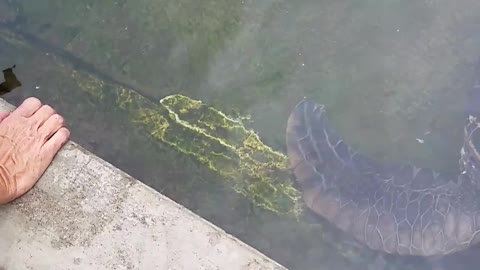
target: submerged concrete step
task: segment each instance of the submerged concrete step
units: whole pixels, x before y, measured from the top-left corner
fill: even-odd
[[[69,142],[59,153],[52,164],[35,187],[23,197],[10,204],[0,207],[0,269],[176,269],[286,269],[280,265],[224,231],[94,155],[73,142]],[[13,110],[12,106],[0,98],[0,111]]]

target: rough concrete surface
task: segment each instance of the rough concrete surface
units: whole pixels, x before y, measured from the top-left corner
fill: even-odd
[[[23,197],[10,204],[0,207],[0,270],[20,269],[230,269],[285,269],[251,247],[250,247],[198,216],[72,142],[70,142],[59,153],[52,164],[34,188]],[[0,111],[13,110],[11,105],[0,98]]]

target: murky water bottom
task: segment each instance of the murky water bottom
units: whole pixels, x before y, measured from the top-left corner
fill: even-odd
[[[201,100],[230,115],[251,115],[251,121],[245,121],[246,126],[257,131],[264,142],[279,151],[284,151],[284,131],[289,112],[304,95],[326,104],[331,119],[350,143],[364,152],[387,161],[407,160],[444,170],[456,170],[462,138],[464,91],[473,81],[472,67],[480,56],[480,38],[475,27],[480,21],[480,4],[475,1],[389,1],[379,2],[336,1],[332,3],[305,0],[291,5],[285,1],[142,1],[77,1],[73,4],[65,4],[61,1],[44,1],[40,5],[27,1],[0,1],[1,13],[0,66],[18,65],[16,71],[23,84],[22,88],[6,96],[7,100],[17,105],[27,96],[34,95],[56,108],[69,121],[73,139],[91,151],[253,246],[291,269],[443,269],[476,269],[478,250],[474,249],[438,260],[387,256],[370,251],[307,211],[300,221],[280,216],[255,205],[233,190],[227,181],[197,160],[151,138],[129,118],[110,95],[118,87],[132,88],[153,102],[175,92]],[[74,79],[75,70],[108,82],[99,92],[82,84],[83,79]]]

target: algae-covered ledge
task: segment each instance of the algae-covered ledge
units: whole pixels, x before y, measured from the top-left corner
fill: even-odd
[[[0,207],[0,231],[2,238],[0,245],[0,269],[211,269],[284,269],[284,268],[252,248],[176,203],[87,151],[75,143],[70,141],[59,153],[52,164],[35,187],[27,194],[11,204]],[[0,111],[12,109],[11,105],[0,99]]]

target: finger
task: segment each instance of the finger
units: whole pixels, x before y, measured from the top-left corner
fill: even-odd
[[[62,127],[47,140],[41,149],[40,155],[41,154],[43,158],[44,157],[41,162],[45,162],[45,166],[47,167],[53,159],[58,151],[62,148],[61,147],[67,143],[70,136],[70,133],[68,129],[64,127]]]
[[[42,136],[42,137],[45,142],[61,128],[64,126],[65,122],[63,117],[57,114],[54,114],[48,118],[45,122],[38,130],[40,136]]]
[[[38,99],[34,97],[30,97],[25,100],[24,101],[19,107],[14,110],[11,114],[16,116],[29,117],[35,113],[42,105],[42,104],[39,99]]]
[[[1,122],[11,114],[11,112],[4,112],[0,113],[0,122]]]
[[[33,122],[37,124],[38,128],[39,127],[44,124],[44,122],[48,120],[55,112],[53,108],[51,106],[47,105],[44,105],[34,113],[30,118]]]

